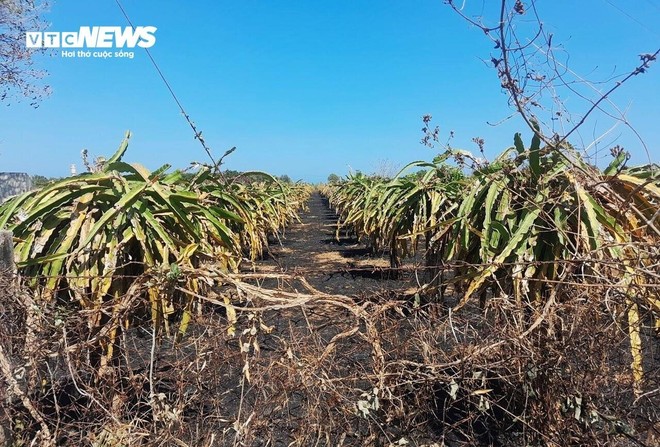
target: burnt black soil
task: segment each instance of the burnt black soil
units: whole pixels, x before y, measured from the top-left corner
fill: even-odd
[[[291,273],[305,277],[312,286],[325,293],[364,297],[375,294],[403,294],[405,290],[415,286],[414,274],[401,274],[397,277],[396,272],[389,268],[389,258],[386,252],[373,252],[349,230],[342,228],[337,233],[338,215],[329,207],[328,200],[315,191],[300,215],[300,220],[289,225],[284,234],[277,239],[271,240],[270,252],[260,261],[253,266],[253,271],[265,273],[275,273],[282,272]]]

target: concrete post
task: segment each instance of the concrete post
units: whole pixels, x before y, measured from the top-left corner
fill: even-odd
[[[14,255],[13,244],[13,234],[9,231],[2,230],[0,233],[0,271],[14,273],[15,271]]]

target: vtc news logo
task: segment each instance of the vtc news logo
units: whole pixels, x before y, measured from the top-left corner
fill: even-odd
[[[82,26],[79,31],[69,32],[26,32],[26,48],[33,48],[133,48],[137,46],[143,48],[150,48],[155,44],[157,27],[151,26],[125,27],[114,26]]]

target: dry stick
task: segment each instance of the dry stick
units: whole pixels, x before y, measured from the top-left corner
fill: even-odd
[[[62,353],[67,354],[90,346],[105,338],[111,331],[120,325],[123,314],[141,295],[141,289],[144,285],[143,283],[148,279],[148,275],[141,275],[129,289],[126,294],[128,298],[127,300],[122,300],[120,304],[121,304],[115,317],[111,317],[111,320],[99,330],[99,332],[92,337],[83,341],[69,345],[68,344],[62,349]],[[51,358],[59,357],[62,354],[58,351],[46,355]],[[67,278],[65,275],[60,278]]]
[[[353,328],[338,334],[333,337],[328,344],[316,363],[320,364],[324,361],[327,356],[331,354],[334,350],[337,342],[343,339],[348,338],[354,335],[359,331],[359,327],[357,326]]]
[[[588,145],[585,149],[586,151],[614,129],[620,123],[622,123],[632,131],[644,148],[650,161],[649,150],[638,131],[629,123],[626,117],[626,112],[622,112],[621,110],[611,99],[607,98],[608,104],[614,108],[618,112],[619,116],[615,116],[615,115],[598,106],[599,110],[609,117],[618,122],[615,124],[607,131],[593,142]],[[595,92],[601,94],[600,92],[594,85],[571,69],[567,65],[560,62],[553,58],[554,63],[576,78],[582,83],[585,84]],[[593,104],[593,101],[588,98],[569,86],[569,82],[564,80],[562,75],[558,73],[558,78],[562,81],[563,85],[568,87],[570,90],[581,98]],[[540,47],[537,47],[538,50],[543,51]],[[611,79],[605,82],[610,82],[613,78]]]
[[[386,363],[384,354],[378,338],[378,332],[365,308],[357,305],[348,297],[341,295],[332,295],[317,291],[303,279],[303,284],[316,293],[308,295],[296,293],[269,290],[232,280],[233,285],[247,293],[267,301],[276,300],[278,304],[250,308],[231,306],[238,311],[248,311],[277,310],[314,304],[332,305],[345,308],[365,322],[367,331],[366,338],[372,346],[374,357],[374,369],[381,372],[375,375],[381,389],[387,375],[386,370],[389,364],[406,364],[424,368],[433,368],[438,366],[408,361],[400,361],[392,363]],[[441,365],[443,368],[457,366],[475,356],[483,354],[504,344],[503,340],[473,351],[465,358]],[[177,290],[202,300],[224,307],[229,307],[224,302],[203,296],[177,286]],[[529,330],[516,338],[523,339],[542,322],[546,315],[545,311]],[[365,303],[366,307],[371,303]],[[545,307],[549,309],[550,305]]]
[[[44,436],[49,438],[43,442],[53,442],[52,435],[42,415],[39,413],[25,394],[20,388],[12,373],[11,364],[5,355],[3,348],[0,345],[0,369],[11,387],[13,392],[20,398],[22,403],[31,415],[40,425]],[[93,396],[80,388],[75,378],[75,374],[71,367],[71,362],[69,358],[69,353],[82,347],[90,344],[90,342],[100,339],[103,335],[109,332],[110,328],[103,328],[107,330],[102,334],[100,333],[95,337],[87,342],[73,345],[68,345],[66,335],[66,331],[63,327],[63,337],[64,345],[63,352],[67,361],[66,363],[74,386],[81,395],[89,398],[111,417],[119,425],[119,421]],[[36,305],[29,295],[24,295],[28,309],[32,309]],[[58,357],[61,353],[52,353],[48,357]],[[133,297],[139,296],[139,294],[133,293]]]
[[[256,279],[260,277],[266,278],[296,280],[301,280],[300,273],[307,275],[318,274],[318,275],[336,272],[333,270],[312,269],[290,274],[283,273],[281,274],[235,274],[230,277],[240,282],[240,278],[249,279]],[[497,263],[501,266],[537,266],[547,264],[579,264],[593,261],[593,259],[572,259],[570,260],[542,261],[516,262],[509,262]],[[578,286],[588,288],[595,288],[605,286],[619,288],[624,288],[624,286],[613,284],[592,284],[572,281],[562,280],[540,279],[530,278],[529,281],[541,281],[547,283],[555,283]],[[615,261],[599,260],[596,263],[614,267],[619,266],[621,262],[629,258],[621,258]],[[454,267],[463,267],[467,266],[474,267],[481,267],[491,265],[489,264],[482,264],[454,263]],[[660,288],[660,284],[648,283],[640,283],[639,286],[650,288]],[[396,269],[402,271],[413,271],[425,269],[423,267],[418,269],[411,267],[403,267]],[[659,276],[651,271],[644,271],[644,273],[655,277]],[[279,298],[283,301],[289,301],[285,298]],[[419,290],[425,290],[424,285]],[[635,261],[638,258],[630,258]]]
[[[600,104],[609,98],[609,96],[632,77],[644,72],[660,53],[660,49],[642,58],[642,63],[627,75],[623,80],[619,81],[597,100],[591,106],[581,118],[564,136],[553,142],[540,132],[536,130],[520,97],[522,90],[518,91],[518,85],[511,71],[512,67],[509,55],[510,49],[506,42],[506,24],[512,20],[506,16],[506,0],[501,0],[499,22],[496,27],[490,28],[470,18],[454,5],[453,1],[448,2],[451,8],[465,20],[479,28],[488,35],[493,31],[498,31],[498,39],[493,39],[499,46],[502,57],[501,62],[504,68],[497,73],[504,80],[502,87],[508,91],[518,113],[522,118],[527,126],[548,146],[557,148],[582,126],[586,120],[596,109],[600,109]],[[576,169],[583,171],[583,169],[561,151],[555,151]],[[539,25],[539,31],[530,44],[542,33]],[[524,58],[522,64],[527,64]]]
[[[530,129],[548,144],[548,140],[542,135],[535,130],[533,125],[525,112],[521,101],[514,87],[507,87],[516,85],[511,74],[511,68],[508,56],[509,49],[506,45],[506,33],[505,29],[506,17],[506,0],[501,0],[500,19],[498,26],[490,28],[470,18],[453,4],[453,0],[448,2],[451,8],[461,16],[465,20],[481,29],[488,36],[490,32],[497,31],[499,34],[499,40],[490,38],[499,44],[502,56],[502,63],[504,63],[504,68],[501,72],[504,76],[506,83],[503,87],[510,93],[517,111]]]
[[[555,302],[556,294],[556,289],[553,288],[549,298],[546,302],[542,313],[526,331],[521,334],[519,338],[521,339],[525,337],[531,333],[535,329],[545,320],[549,313],[550,309]]]
[[[242,436],[242,428],[247,426],[253,417],[254,413],[249,416],[243,424],[240,423],[241,416],[245,394],[245,379],[246,381],[245,373],[243,373],[241,379],[241,394],[238,411],[237,418],[233,425],[234,425],[235,434],[233,446],[235,447],[239,445],[241,434]],[[244,368],[248,365],[248,361],[246,357],[246,362]]]
[[[502,62],[504,65],[503,75],[504,74],[507,84],[504,88],[510,93],[518,111],[529,128],[533,130],[534,133],[544,140],[546,140],[544,136],[539,132],[537,132],[533,124],[525,112],[521,101],[516,90],[516,84],[511,73],[511,68],[509,58],[509,50],[506,41],[505,21],[506,11],[506,0],[501,0],[500,19],[498,28],[500,39],[500,45],[502,57]]]
[[[239,281],[232,281],[236,287],[241,287],[244,291],[267,301],[275,299],[281,303],[268,306],[252,307],[253,308],[231,306],[238,311],[251,311],[276,310],[301,306],[309,304],[327,304],[345,308],[364,320],[367,325],[368,335],[377,335],[377,330],[370,321],[371,319],[363,307],[355,305],[351,299],[343,295],[332,295],[317,291],[303,279],[303,283],[316,293],[311,295],[270,290],[248,285]],[[554,301],[550,299],[546,304],[542,313],[526,331],[517,337],[522,340],[528,336],[546,317]],[[203,300],[225,307],[229,306],[224,302],[203,296],[182,288],[176,287],[182,292]],[[478,355],[502,345],[506,341],[500,341],[477,350],[467,358]],[[379,358],[384,364],[384,356],[379,342],[374,347]],[[447,367],[456,366],[467,359],[462,359],[443,365]],[[413,363],[418,366],[427,366],[423,364]],[[275,294],[284,295],[276,298]],[[285,304],[281,301],[289,301]]]
[[[606,99],[624,83],[634,76],[643,72],[648,66],[650,62],[654,60],[660,53],[660,49],[655,51],[649,58],[648,60],[643,60],[642,64],[626,76],[623,80],[619,81],[596,101],[588,111],[583,116],[579,122],[567,133],[561,139],[558,144],[558,145],[567,140],[568,137],[573,133],[585,122],[587,118],[599,105],[602,102]]]
[[[155,407],[156,405],[155,397],[154,374],[155,353],[156,345],[156,328],[155,323],[152,328],[152,339],[150,351],[149,370],[150,401],[152,408],[152,421],[154,425],[154,430],[156,427],[158,412]]]
[[[69,351],[65,350],[66,364],[68,370],[71,377],[72,382],[75,388],[80,394],[82,396],[87,397],[94,403],[100,407],[116,424],[121,425],[121,423],[112,412],[105,407],[102,403],[91,394],[81,389],[77,382],[75,373],[74,373],[69,355]],[[68,344],[66,333],[66,328],[62,327],[62,338],[65,346],[65,348]]]
[[[55,438],[57,436],[61,422],[61,411],[54,384],[56,383],[55,376],[51,367],[47,361],[46,366],[48,370],[50,379],[50,385],[51,383],[50,389],[52,394],[54,406],[55,408],[55,412],[57,416],[57,420],[55,425],[54,432]]]
[[[42,436],[44,437],[44,445],[55,445],[52,435],[44,418],[36,409],[30,400],[21,389],[17,381],[12,374],[11,364],[5,354],[2,346],[0,344],[0,369],[5,377],[15,395],[16,395],[20,398],[23,405],[28,411],[33,419],[38,422],[41,427]]]
[[[309,285],[305,279],[301,279],[301,283],[312,293],[306,294],[269,290],[246,284],[235,277],[217,274],[249,296],[253,296],[275,304],[251,308],[245,307],[236,310],[251,311],[273,309],[281,309],[299,306],[303,307],[309,305],[328,305],[342,307],[349,310],[367,323],[367,334],[365,338],[373,344],[375,357],[375,368],[379,373],[368,376],[381,383],[387,377],[397,376],[397,373],[388,373],[387,369],[393,366],[400,365],[412,366],[433,371],[437,371],[443,368],[460,365],[474,357],[500,347],[505,342],[501,341],[481,348],[469,354],[464,358],[442,365],[430,365],[406,361],[400,361],[387,364],[377,361],[383,359],[378,354],[382,354],[377,341],[378,334],[372,332],[375,328],[370,321],[373,316],[366,314],[366,306],[357,306],[350,298],[340,295],[331,295],[319,292]],[[526,331],[517,337],[522,340],[538,327],[547,316],[555,300],[549,299],[541,314],[537,319]],[[180,291],[221,306],[226,307],[226,303],[210,298],[201,296],[185,289],[179,288]],[[290,275],[276,275],[280,277],[286,277]],[[379,363],[383,366],[378,368]],[[332,349],[329,345],[328,349]]]
[[[305,295],[298,293],[266,290],[255,286],[251,286],[223,275],[225,279],[231,281],[236,288],[245,292],[266,300],[287,301],[286,298],[293,298],[292,302],[257,308],[240,308],[232,306],[235,310],[246,311],[277,309],[302,306],[313,301],[320,304],[329,304],[344,308],[348,310],[364,322],[367,330],[367,341],[372,345],[375,369],[382,372],[378,377],[378,388],[382,389],[385,378],[383,374],[385,362],[385,356],[378,335],[378,331],[365,308],[370,305],[369,301],[362,306],[356,306],[352,299],[343,295],[332,295],[321,292],[312,287],[303,277],[300,281],[312,294]],[[209,299],[186,289],[176,287],[182,292],[199,298],[208,301]],[[229,305],[222,303],[223,307],[228,309]],[[217,299],[213,301],[220,303]]]

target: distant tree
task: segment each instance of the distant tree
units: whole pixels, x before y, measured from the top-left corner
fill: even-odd
[[[32,183],[33,188],[41,188],[56,180],[58,180],[58,178],[47,177],[40,175],[35,175],[31,177]]]
[[[394,177],[398,173],[399,169],[394,163],[387,159],[381,159],[378,163],[374,172],[374,176],[385,179]]]
[[[336,174],[333,173],[329,175],[327,179],[327,182],[331,184],[340,182],[341,178]]]
[[[420,170],[404,175],[403,178],[409,179],[415,181],[419,180],[429,171],[425,169],[421,170]]]
[[[37,0],[0,0],[0,101],[6,101],[15,96],[29,98],[32,106],[38,106],[38,101],[49,94],[51,88],[41,84],[41,80],[45,75],[45,71],[34,68],[33,56],[38,53],[44,53],[44,48],[26,48],[26,32],[44,30],[46,25],[41,16],[46,7],[46,2]]]
[[[279,180],[284,183],[289,184],[293,183],[292,179],[287,175],[283,175],[279,177]]]
[[[234,178],[242,174],[240,171],[232,170],[227,169],[227,170],[222,171],[224,177],[229,179]]]

